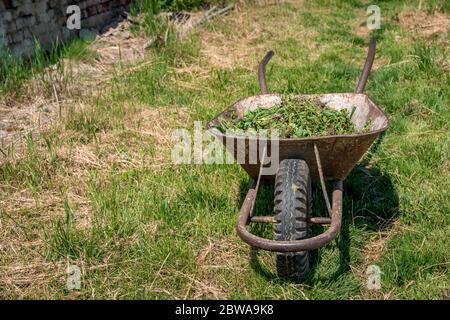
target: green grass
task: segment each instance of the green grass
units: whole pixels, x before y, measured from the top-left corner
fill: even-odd
[[[169,23],[166,16],[160,14],[167,11],[171,12],[194,11],[202,9],[209,9],[213,7],[223,7],[229,3],[234,2],[231,0],[140,0],[131,2],[130,9],[131,16],[140,16],[140,21],[139,25],[133,27],[134,31],[145,35],[150,38],[153,47],[157,47],[166,46],[168,43],[177,41],[177,34],[172,24]]]
[[[352,122],[351,119],[356,107],[353,107],[351,114],[346,109],[340,111],[322,106],[320,102],[315,99],[298,99],[294,95],[283,96],[281,103],[268,108],[261,108],[251,111],[246,111],[241,118],[237,114],[233,114],[228,118],[218,118],[219,122],[215,127],[223,133],[228,131],[230,134],[247,135],[257,135],[262,130],[270,131],[275,129],[280,138],[293,138],[313,136],[348,134],[370,131],[371,121],[367,121],[362,130],[358,131]]]
[[[198,9],[205,8],[215,5],[222,6],[228,2],[225,0],[144,0],[142,1],[133,1],[131,9],[133,13],[140,12],[146,12],[157,13],[163,10],[177,11],[184,10],[194,10]]]
[[[36,39],[34,49],[29,58],[25,58],[17,57],[8,50],[0,49],[0,95],[11,94],[19,96],[24,93],[24,87],[31,78],[35,76],[47,82],[52,80],[45,79],[49,73],[46,69],[51,66],[55,66],[57,70],[60,74],[64,74],[64,70],[65,66],[61,63],[64,59],[70,59],[76,62],[81,60],[90,58],[90,54],[87,49],[88,42],[78,39],[74,39],[66,43],[56,43],[50,51],[44,50]]]
[[[257,61],[264,53],[229,68],[221,68],[213,64],[203,50],[209,41],[202,41],[202,29],[183,42],[171,42],[148,53],[152,63],[111,81],[111,85],[96,97],[84,97],[87,108],[72,112],[66,122],[40,135],[28,138],[22,155],[0,166],[1,265],[16,267],[0,274],[0,297],[53,298],[166,299],[170,298],[339,299],[366,298],[441,299],[448,295],[450,238],[449,157],[449,120],[450,77],[441,64],[448,55],[448,48],[441,40],[416,37],[395,23],[395,13],[418,5],[398,1],[380,3],[389,25],[379,39],[376,60],[380,63],[370,76],[366,92],[390,117],[390,129],[374,145],[345,181],[343,227],[337,239],[313,254],[313,269],[305,284],[279,280],[274,271],[273,254],[261,252],[251,259],[250,250],[235,234],[235,219],[250,181],[239,165],[172,165],[171,160],[171,131],[177,128],[193,129],[196,119],[205,122],[240,98],[259,93],[256,74]],[[269,91],[288,94],[303,93],[353,92],[366,53],[368,38],[347,37],[354,18],[365,6],[357,1],[345,2],[321,1],[300,7],[296,3],[243,8],[269,32],[283,31],[283,37],[265,37],[263,45],[276,51],[267,71]],[[367,291],[365,269],[369,263],[378,265],[382,272],[382,288],[379,292]],[[82,268],[82,288],[78,291],[67,291],[65,270],[69,262]],[[273,207],[273,187],[264,185],[255,209],[258,214],[269,214]],[[231,16],[207,26],[209,33],[236,28],[236,16]],[[313,199],[314,215],[326,215],[319,185],[315,184]],[[253,232],[271,237],[271,226],[251,226]],[[241,26],[240,37],[251,35],[250,24]],[[320,226],[313,233],[324,231]]]

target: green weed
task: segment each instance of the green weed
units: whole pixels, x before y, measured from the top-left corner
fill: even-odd
[[[281,104],[268,108],[259,108],[253,111],[246,111],[241,119],[235,115],[230,119],[219,119],[219,123],[216,127],[223,132],[239,133],[252,135],[257,133],[262,130],[277,130],[280,138],[288,138],[329,135],[333,135],[350,134],[358,132],[351,120],[353,114],[344,109],[339,111],[322,106],[319,101],[312,99],[299,99],[294,96],[284,96]],[[370,130],[371,121],[369,121],[360,132],[365,132]]]

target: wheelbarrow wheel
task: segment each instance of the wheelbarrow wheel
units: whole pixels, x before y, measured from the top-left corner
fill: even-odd
[[[307,219],[311,210],[311,182],[308,165],[305,161],[297,159],[286,159],[281,162],[276,176],[275,187],[275,203],[274,207],[276,223],[274,227],[274,239],[278,241],[289,240],[299,240],[309,237],[310,231]],[[303,251],[292,253],[276,253],[276,266],[277,272],[280,277],[300,280],[304,278],[310,269],[309,256],[309,251]]]

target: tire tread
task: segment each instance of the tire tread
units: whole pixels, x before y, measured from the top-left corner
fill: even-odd
[[[305,161],[297,159],[287,159],[280,162],[280,166],[275,179],[275,189],[274,210],[276,223],[274,226],[274,239],[278,241],[289,240],[300,240],[308,237],[310,228],[307,221],[311,207],[311,184],[308,166]],[[280,277],[303,279],[308,272],[310,267],[309,260],[309,253],[305,251],[292,253],[276,253],[276,262],[277,272]]]

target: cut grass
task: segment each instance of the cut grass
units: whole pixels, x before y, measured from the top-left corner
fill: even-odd
[[[246,111],[242,117],[238,117],[235,113],[230,119],[219,118],[219,124],[215,127],[223,133],[227,132],[231,134],[250,135],[257,135],[263,131],[267,132],[275,130],[280,138],[296,138],[314,136],[352,134],[358,132],[366,132],[370,130],[371,122],[367,122],[362,130],[358,131],[351,120],[352,115],[356,107],[354,106],[350,115],[346,109],[340,110],[331,109],[321,105],[321,103],[315,99],[299,99],[294,96],[283,96],[281,104],[266,108],[261,107],[252,111]]]
[[[268,47],[277,52],[266,73],[270,91],[287,94],[341,92],[353,92],[366,52],[368,39],[353,40],[346,37],[354,18],[365,11],[365,5],[358,2],[324,1],[247,7],[215,22],[182,43],[174,43],[150,52],[151,63],[138,70],[113,78],[109,87],[96,98],[82,97],[88,108],[73,111],[66,122],[38,136],[30,136],[24,151],[0,167],[0,297],[5,298],[56,298],[165,299],[169,298],[340,299],[370,298],[441,299],[448,294],[450,245],[449,212],[449,75],[440,62],[448,53],[448,46],[437,40],[417,39],[395,22],[396,12],[418,6],[418,2],[381,2],[380,6],[389,24],[378,41],[377,61],[382,61],[372,73],[367,86],[367,94],[390,115],[390,128],[345,180],[344,213],[342,229],[337,240],[313,253],[313,271],[304,284],[285,282],[276,277],[272,253],[249,254],[249,248],[235,234],[235,219],[250,181],[238,165],[172,165],[170,132],[178,127],[192,129],[194,120],[206,121],[240,98],[259,93],[255,67]],[[67,291],[65,269],[69,263],[82,268],[82,286],[80,291]],[[256,206],[256,214],[269,214],[273,208],[273,187],[264,185]],[[381,291],[366,289],[366,266],[377,263],[382,272]],[[314,185],[313,206],[315,215],[326,215],[319,185]],[[225,68],[214,61],[219,47],[223,48],[232,62]],[[271,226],[251,226],[257,234],[271,236]],[[264,34],[260,41],[252,42],[257,32]],[[245,48],[245,56],[233,47]],[[236,36],[225,30],[237,30]],[[302,39],[294,44],[288,39]],[[305,13],[313,17],[305,21]]]

